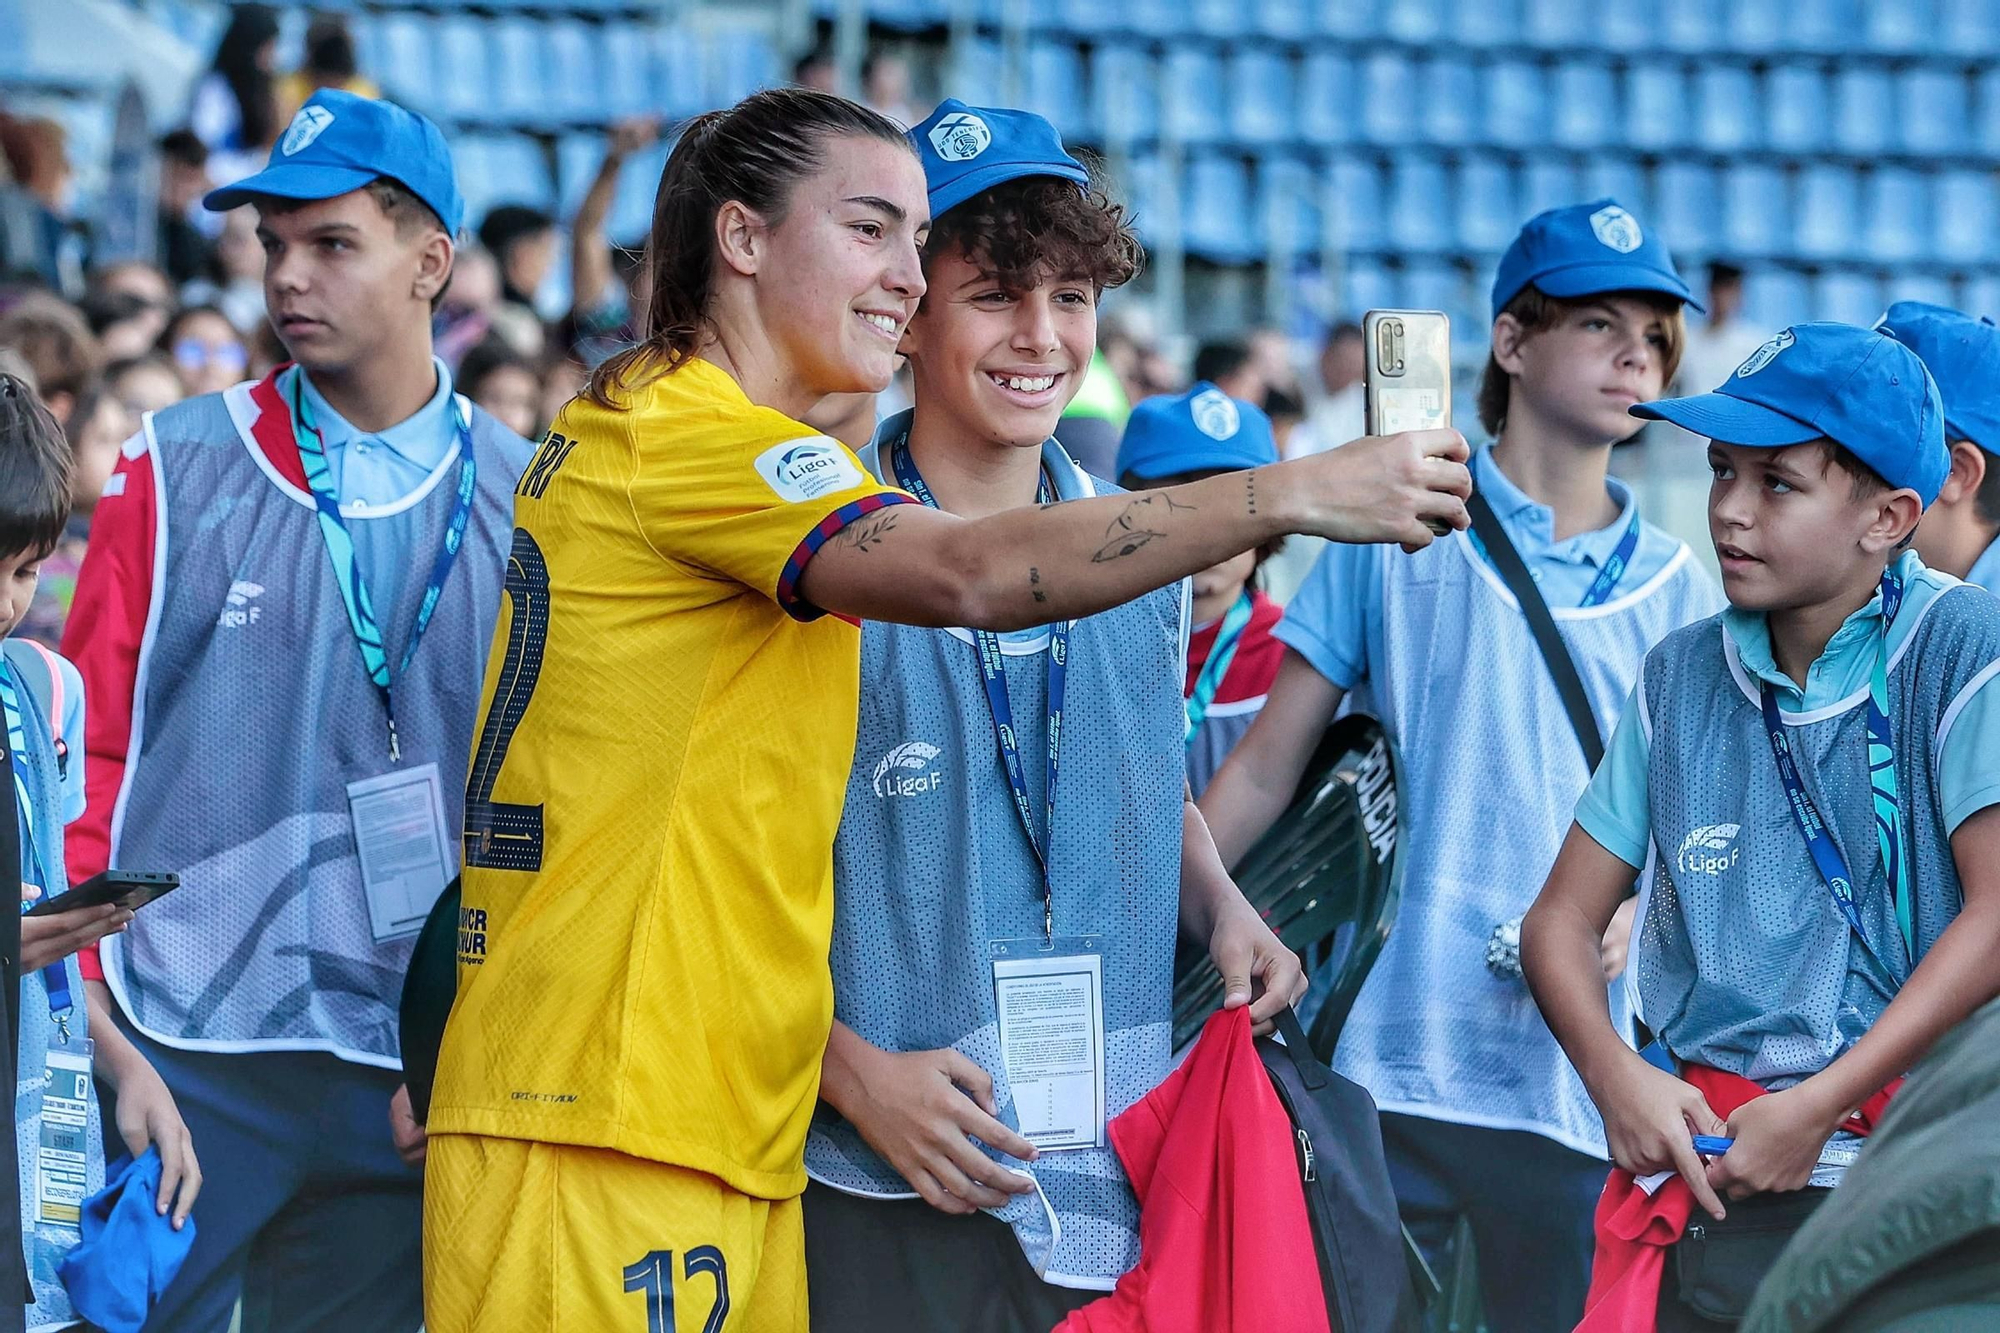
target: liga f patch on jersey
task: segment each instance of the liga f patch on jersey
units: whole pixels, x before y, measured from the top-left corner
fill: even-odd
[[[792,503],[812,502],[822,496],[864,485],[868,482],[858,464],[840,442],[821,436],[783,442],[764,451],[754,462],[757,472],[778,496]]]

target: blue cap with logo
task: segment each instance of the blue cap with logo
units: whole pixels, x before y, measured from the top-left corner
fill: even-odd
[[[385,176],[399,182],[436,213],[453,238],[463,227],[464,204],[455,180],[451,156],[441,132],[429,119],[394,104],[324,88],[308,98],[279,139],[264,170],[208,194],[202,202],[209,211],[226,211],[263,197],[316,201],[347,194]]]
[[[1915,490],[1927,508],[1936,498],[1950,466],[1942,427],[1944,412],[1936,384],[1917,355],[1901,343],[1876,331],[1839,323],[1815,322],[1791,326],[1763,344],[1712,393],[1636,405],[1631,411],[1634,416],[1666,420],[1696,434],[1739,446],[1776,448],[1827,438],[1845,447],[1893,487]]]
[[[1570,299],[1618,291],[1657,292],[1677,299],[1698,311],[1703,310],[1678,272],[1665,245],[1641,226],[1637,217],[1608,196],[1588,203],[1548,209],[1527,221],[1499,262],[1492,291],[1492,305],[1495,318],[1530,283],[1550,297]]]
[[[1968,440],[1989,453],[2000,454],[2000,330],[1991,318],[1978,318],[1950,308],[1924,302],[1904,301],[1891,305],[1876,329],[1915,351],[1936,382],[1944,405],[1945,428],[1948,440]]]
[[[1116,474],[1149,480],[1198,472],[1232,471],[1278,462],[1273,428],[1267,414],[1250,403],[1230,397],[1208,382],[1199,382],[1183,394],[1148,397],[1131,409],[1115,462]]]
[[[930,207],[934,218],[988,188],[1024,176],[1053,176],[1086,185],[1089,171],[1067,152],[1053,123],[1034,113],[1011,109],[974,107],[949,98],[908,134],[925,170]]]

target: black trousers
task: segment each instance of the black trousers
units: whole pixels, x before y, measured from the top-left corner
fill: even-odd
[[[814,1182],[802,1198],[812,1333],[878,1333],[889,1327],[900,1333],[1049,1333],[1069,1312],[1105,1294],[1054,1286],[1036,1278],[1009,1226],[983,1213],[965,1217],[944,1214],[921,1200],[860,1199]]]

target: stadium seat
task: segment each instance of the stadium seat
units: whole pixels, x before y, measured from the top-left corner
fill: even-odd
[[[1601,57],[1566,60],[1556,67],[1554,81],[1552,140],[1557,144],[1575,148],[1593,148],[1603,144],[1615,121],[1617,107],[1615,87],[1611,70]]]
[[[1824,147],[1827,136],[1826,78],[1820,66],[1804,63],[1788,63],[1773,66],[1766,75],[1764,89],[1764,126],[1769,147],[1788,152],[1809,153]]]
[[[1649,51],[1658,49],[1661,43],[1659,6],[1630,4],[1598,6],[1599,41],[1604,48],[1617,51]]]
[[[1683,52],[1707,52],[1720,44],[1722,32],[1715,9],[1715,0],[1678,0],[1661,8],[1661,44],[1665,49]]]
[[[414,93],[420,106],[434,106],[448,117],[480,121],[509,117],[517,107],[531,106],[538,94],[539,65],[516,60],[517,52],[503,40],[504,25],[494,25],[496,42],[489,51],[486,22],[468,15],[456,15],[436,20],[425,37],[433,46],[436,71],[486,70],[489,78],[445,77]]]
[[[377,72],[383,89],[407,105],[425,107],[437,107],[439,83],[432,60],[434,49],[428,20],[415,13],[386,13],[374,19],[364,31],[373,33],[370,69]]]
[[[604,158],[606,145],[604,135],[596,132],[580,131],[565,134],[558,139],[556,145],[556,201],[561,215],[566,219],[574,215]]]
[[[1444,16],[1442,11],[1446,0],[1396,0],[1384,6],[1382,28],[1385,35],[1396,41],[1414,44],[1429,43],[1440,35]]]
[[[968,38],[954,42],[946,61],[944,86],[952,90],[951,95],[973,105],[994,105],[1000,101],[1001,52],[997,42],[982,38]]]
[[[1523,0],[1452,0],[1449,10],[1449,31],[1456,41],[1471,49],[1506,45],[1520,39],[1519,7]]]
[[[1905,72],[1898,83],[1896,120],[1902,149],[1915,154],[1943,156],[1958,151],[1968,121],[1967,82],[1958,68],[1921,67]]]
[[[1971,274],[1967,279],[1957,303],[1958,308],[1980,316],[2000,319],[2000,272],[1989,271]]]
[[[544,113],[563,119],[609,120],[612,114],[604,102],[604,90],[595,58],[595,46],[601,25],[577,19],[559,17],[548,20],[543,26],[548,74],[544,94]]]
[[[662,175],[671,145],[661,143],[629,159],[621,173],[607,225],[607,233],[614,243],[624,245],[641,244],[650,233],[654,207]]]
[[[1536,158],[1528,163],[1528,168],[1521,176],[1521,213],[1523,217],[1531,217],[1552,208],[1583,202],[1583,182],[1577,171],[1575,164],[1564,158]]]
[[[1401,305],[1401,297],[1396,280],[1382,263],[1372,258],[1349,258],[1339,273],[1336,285],[1339,294],[1338,307],[1356,320],[1369,309],[1395,308]]]
[[[479,40],[482,27],[491,37],[491,79],[490,92],[473,80],[448,79],[446,93],[455,103],[464,96],[479,96],[488,103],[490,114],[482,118],[512,121],[542,111],[555,94],[544,86],[547,81],[546,51],[538,22],[530,18],[516,15],[485,23],[467,16],[450,20],[442,52],[446,69],[455,68],[464,55],[454,47],[470,47]],[[458,106],[455,113],[473,119],[474,112]]]
[[[603,25],[598,45],[598,66],[601,72],[598,106],[607,119],[628,116],[650,109],[653,102],[653,51],[651,31],[643,25],[613,22]]]
[[[1626,71],[1624,141],[1632,147],[1649,151],[1669,149],[1684,143],[1688,128],[1688,77],[1680,63],[1633,62]],[[1615,113],[1608,107],[1606,115]]]
[[[1482,131],[1478,121],[1478,90],[1475,70],[1463,60],[1452,57],[1435,57],[1420,62],[1414,70],[1415,106],[1403,108],[1401,116],[1421,121],[1421,138],[1451,149],[1479,140]],[[1406,121],[1403,134],[1391,134],[1389,142],[1407,144],[1410,140]]]
[[[1542,140],[1546,116],[1540,70],[1534,65],[1523,61],[1503,59],[1489,64],[1484,71],[1486,121],[1490,141],[1500,146],[1514,148],[1533,146]]]
[[[1459,247],[1477,252],[1497,251],[1509,243],[1521,220],[1521,212],[1515,200],[1513,174],[1504,160],[1494,156],[1468,154],[1458,162],[1451,194]]]
[[[1656,213],[1650,179],[1637,161],[1631,158],[1612,156],[1596,156],[1585,164],[1580,196],[1588,200],[1610,196],[1648,222],[1656,218]],[[1675,246],[1675,238],[1668,237],[1670,250]]]
[[[767,36],[755,29],[743,29],[709,32],[704,41],[704,69],[708,76],[708,107],[728,106],[757,91],[783,83],[777,52]]]
[[[1962,309],[1957,303],[1959,299],[1955,286],[1947,277],[1939,273],[1916,270],[1896,273],[1886,285],[1883,295],[1884,308],[1898,301],[1909,300],[1920,301]]]
[[[1721,7],[1722,23],[1716,46],[1742,54],[1753,55],[1781,48],[1784,44],[1786,31],[1785,11],[1796,3],[1811,3],[1811,0],[1727,0]]]
[[[1762,134],[1756,83],[1747,66],[1735,64],[1703,64],[1698,77],[1697,110],[1698,114],[1697,145],[1710,152],[1729,153],[1751,146]]]
[[[1858,191],[1855,173],[1845,166],[1820,164],[1807,167],[1799,175],[1796,208],[1795,245],[1797,253],[1812,259],[1842,258],[1854,254],[1858,203]]]
[[[1829,320],[1871,327],[1887,309],[1880,285],[1872,274],[1854,270],[1833,270],[1821,274],[1813,283],[1813,318],[1821,320]]]
[[[1955,54],[1987,56],[2000,45],[2000,13],[1990,0],[1940,0],[1937,28],[1937,49]]]
[[[1440,310],[1451,316],[1454,327],[1464,327],[1464,313],[1470,304],[1466,295],[1467,282],[1461,271],[1448,261],[1417,258],[1406,263],[1402,295],[1411,308]]]
[[[1359,104],[1356,110],[1360,141],[1379,144],[1408,144],[1414,136],[1412,120],[1420,110],[1414,66],[1408,58],[1396,51],[1378,50],[1365,57],[1360,68]]]
[[[1098,138],[1087,98],[1082,57],[1077,47],[1061,41],[1034,41],[1026,49],[1023,107],[1047,118],[1067,137],[1093,141]]]
[[[1374,159],[1360,156],[1343,155],[1333,158],[1325,172],[1323,214],[1326,218],[1330,242],[1345,250],[1369,250],[1383,244],[1384,193],[1380,167]]]
[[[1377,31],[1377,0],[1320,0],[1310,7],[1316,18],[1318,32],[1324,36],[1346,39],[1359,39],[1374,36]]]
[[[655,29],[651,41],[651,96],[653,108],[672,118],[688,117],[710,108],[704,63],[704,47],[698,34],[683,25],[670,25]]]
[[[556,204],[546,157],[539,143],[523,135],[478,133],[458,136],[453,145],[454,162],[466,208],[467,227],[475,229],[494,205],[516,203],[547,209]]]
[[[1263,37],[1292,44],[1301,43],[1312,34],[1314,23],[1311,6],[1299,3],[1295,0],[1255,0],[1252,6],[1252,31]]]
[[[1996,198],[1995,182],[1990,170],[1948,170],[1935,181],[1937,226],[1934,243],[1937,255],[1947,262],[1984,262],[2000,257],[2000,249],[1995,242],[1995,218],[2000,215],[2000,198]]]
[[[1861,4],[1861,17],[1866,47],[1880,52],[1899,53],[1920,51],[1935,40],[1935,16],[1931,5],[1920,0],[1900,0],[1894,4],[1867,3]],[[1851,16],[1840,13],[1840,6],[1826,5],[1821,7],[1837,11],[1831,17],[1837,21]],[[1849,29],[1834,35],[1851,42],[1853,33]]]
[[[1522,36],[1529,45],[1551,49],[1562,49],[1592,45],[1591,16],[1596,7],[1581,0],[1522,0],[1523,8]]]
[[[1840,70],[1834,77],[1834,144],[1840,151],[1863,156],[1873,155],[1891,148],[1891,126],[1895,112],[1888,73],[1879,67],[1850,66]]]
[[[1678,253],[1697,254],[1711,253],[1718,247],[1721,198],[1715,170],[1699,161],[1671,160],[1661,166],[1656,177],[1655,204],[1662,233],[1671,238],[1671,245]]]
[[[1236,39],[1244,36],[1245,22],[1244,7],[1240,0],[1183,0],[1181,9],[1187,29],[1197,36],[1214,39]]]
[[[1101,44],[1091,53],[1090,70],[1093,120],[1105,142],[1113,146],[1152,140],[1158,134],[1159,120],[1158,78],[1153,58],[1141,49],[1122,43]]]
[[[1813,317],[1812,295],[1807,277],[1795,270],[1773,265],[1753,265],[1745,271],[1745,313],[1750,322],[1768,329],[1781,328]],[[1715,386],[1701,386],[1703,392]]]
[[[1987,69],[1979,76],[1976,95],[1974,135],[1972,141],[1989,145],[2000,143],[2000,64]]]
[[[1389,170],[1389,234],[1399,250],[1420,252],[1444,249],[1452,240],[1454,231],[1452,200],[1447,190],[1444,164],[1435,157],[1410,154],[1392,158]]]
[[[1163,64],[1161,108],[1162,120],[1180,142],[1202,146],[1217,142],[1223,137],[1224,127],[1219,59],[1207,49],[1179,45],[1168,52]]]
[[[1294,109],[1296,98],[1292,64],[1288,58],[1271,47],[1237,47],[1228,57],[1225,65],[1229,91],[1231,135],[1237,142],[1255,145],[1289,143],[1299,139]]]
[[[1863,243],[1867,256],[1873,261],[1890,263],[1929,258],[1934,221],[1925,177],[1905,167],[1877,166],[1869,176],[1860,215],[1868,221]]]
[[[1262,256],[1263,248],[1250,205],[1251,183],[1248,168],[1241,159],[1216,153],[1199,153],[1190,162],[1181,196],[1185,202],[1183,243],[1188,253],[1226,264],[1250,262]]]
[[[1356,77],[1352,60],[1343,54],[1315,48],[1305,58],[1299,83],[1299,116],[1301,137],[1308,143],[1322,147],[1352,142],[1357,136],[1355,101]]]
[[[1723,170],[1723,217],[1719,239],[1724,247],[1736,256],[1751,257],[1784,253],[1789,247],[1786,220],[1787,191],[1784,178],[1776,168],[1758,163],[1735,163]]]
[[[1783,6],[1786,21],[1784,39],[1789,48],[1804,52],[1847,53],[1866,48],[1863,17],[1851,0],[1793,0]],[[1897,0],[1902,7],[1914,9],[1916,0]],[[1870,1],[1859,8],[1875,9],[1884,7]]]
[[[1325,239],[1318,174],[1310,163],[1286,154],[1263,157],[1257,166],[1257,188],[1258,235],[1272,253],[1298,255],[1319,252]]]

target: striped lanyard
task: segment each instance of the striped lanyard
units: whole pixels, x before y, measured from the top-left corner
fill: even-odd
[[[1066,660],[1073,621],[1051,623],[1046,670],[1047,735],[1044,840],[1035,838],[1033,806],[1027,787],[1025,766],[1012,718],[999,636],[989,630],[973,630],[981,677],[1006,778],[1025,835],[1042,871],[1045,937],[1053,941],[1053,885],[1050,867],[1063,714],[1066,691]],[[938,508],[935,499],[912,461],[905,441],[899,441],[890,449],[892,466],[899,486],[928,507]],[[1056,499],[1044,470],[1038,486],[1038,503],[1048,504]]]
[[[35,836],[34,804],[22,771],[26,753],[25,722],[11,665],[0,658],[0,706],[4,706],[9,763],[20,814],[19,829],[22,842],[21,873],[24,879],[31,877],[45,896],[59,891],[59,886],[51,884],[39,854]],[[41,973],[49,1000],[51,1015],[59,1042],[66,1045],[70,1038],[68,1018],[74,1007],[63,960],[44,967]],[[35,904],[23,901],[21,911],[25,913]],[[61,719],[50,719],[51,728],[60,728]]]
[[[1889,632],[1903,600],[1906,585],[1893,566],[1884,573],[1881,585],[1882,633],[1871,678],[1867,711],[1868,763],[1878,844],[1907,960],[1915,957],[1912,897],[1888,709],[1887,672]],[[1820,876],[1857,939],[1893,979],[1895,973],[1864,931],[1849,866],[1801,780],[1772,686],[1766,681],[1760,694],[1764,723],[1789,804]]]
[[[302,388],[304,371],[298,370],[293,385],[293,419],[312,437],[310,446],[302,435],[296,438],[306,478],[315,501],[320,528],[364,666],[382,701],[387,719],[390,758],[393,763],[401,760],[392,692],[392,682],[380,627],[330,475],[322,433],[306,416]],[[471,513],[477,475],[469,419],[454,395],[452,399],[461,460],[455,501],[403,654],[395,673],[398,678],[407,672],[433,615],[458,554]]]
[[[1253,599],[1246,586],[1224,617],[1209,653],[1198,675],[1186,705],[1185,746],[1191,748],[1222,682],[1230,668],[1244,630],[1252,616]]]

